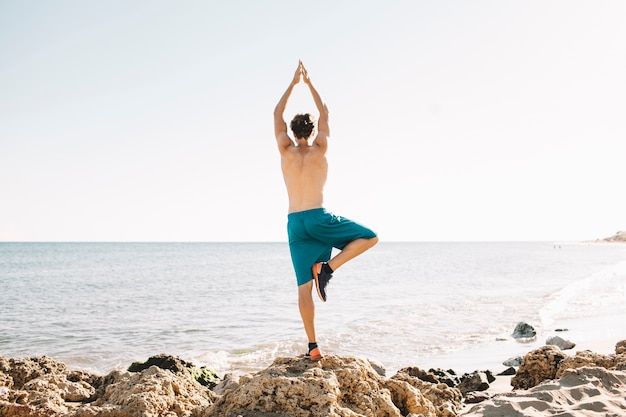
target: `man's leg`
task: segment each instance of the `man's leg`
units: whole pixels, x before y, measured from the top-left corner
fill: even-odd
[[[317,342],[316,337],[314,318],[315,318],[315,307],[312,296],[312,290],[313,280],[299,286],[298,287],[298,303],[301,316],[309,343]]]
[[[378,237],[374,237],[369,239],[363,238],[355,240],[346,245],[342,251],[341,251],[334,257],[328,261],[328,264],[333,271],[335,271],[344,264],[354,258],[371,248],[378,242]]]

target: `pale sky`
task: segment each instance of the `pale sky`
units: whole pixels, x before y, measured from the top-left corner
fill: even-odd
[[[324,204],[329,210],[375,228],[382,241],[450,241],[583,240],[609,236],[626,228],[626,2],[621,0],[509,1],[285,1],[1,1],[0,6],[0,241],[286,241],[287,200],[273,130],[273,110],[302,59],[331,112],[330,167]],[[315,109],[303,84],[298,86],[284,117]]]

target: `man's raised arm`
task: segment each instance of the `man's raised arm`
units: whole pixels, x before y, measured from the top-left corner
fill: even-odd
[[[292,140],[289,137],[287,131],[287,125],[283,116],[285,109],[294,87],[298,84],[302,76],[303,68],[301,61],[300,62],[292,80],[287,89],[275,107],[274,114],[275,136],[280,150],[282,150],[293,144]]]
[[[319,117],[317,129],[318,133],[314,141],[318,146],[326,147],[328,137],[330,136],[329,119],[329,109],[317,90],[313,85],[309,77],[308,72],[301,62],[302,76],[305,83],[309,88],[316,106],[319,113]]]

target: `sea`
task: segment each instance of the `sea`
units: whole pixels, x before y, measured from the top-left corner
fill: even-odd
[[[69,367],[104,374],[161,353],[178,356],[199,366],[209,366],[221,375],[256,372],[269,366],[276,357],[303,355],[308,347],[298,310],[296,282],[287,243],[0,243],[0,356],[20,358],[45,355],[66,363]],[[604,317],[624,318],[615,323],[626,323],[626,244],[553,242],[383,242],[337,270],[328,288],[328,301],[322,304],[315,293],[318,343],[325,354],[361,357],[377,363],[391,372],[406,366],[447,366],[437,361],[458,353],[490,349],[506,359],[507,350],[497,346],[517,346],[511,335],[518,322],[525,322],[536,328],[538,344],[554,333],[569,330],[562,325],[581,319],[602,321]],[[626,327],[609,330],[618,340],[626,339]]]

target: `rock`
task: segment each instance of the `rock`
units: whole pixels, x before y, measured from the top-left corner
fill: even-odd
[[[211,369],[204,367],[198,368],[193,364],[171,355],[160,354],[149,358],[146,362],[133,362],[128,369],[129,372],[139,372],[154,366],[171,372],[177,375],[191,375],[191,377],[202,385],[212,388],[219,383],[220,379],[218,375]]]
[[[562,338],[558,336],[551,336],[553,337],[549,337],[546,341],[546,345],[553,345],[558,347],[562,350],[568,350],[573,348],[577,345],[576,344],[568,340]]]
[[[189,375],[181,376],[155,366],[153,366],[138,373],[118,372],[112,375],[112,380],[106,387],[103,394],[88,407],[79,408],[72,416],[77,417],[86,417],[96,415],[107,415],[124,417],[139,416],[187,416],[203,412],[210,407],[217,396],[194,380]]]
[[[484,392],[469,392],[465,397],[465,403],[472,404],[474,404],[482,402],[489,399],[490,395],[488,393]]]
[[[25,415],[32,416],[63,415],[68,413],[74,406],[70,403],[88,401],[95,392],[95,388],[87,383],[77,378],[75,374],[69,373],[65,365],[50,358],[45,356],[41,357],[18,359],[7,359],[0,356],[0,379],[3,383],[5,389],[0,399],[0,416],[20,416]],[[72,380],[67,378],[72,375]]]
[[[385,377],[386,375],[386,370],[382,364],[381,366],[381,364],[371,360],[368,360],[368,361],[372,367],[381,377]]]
[[[434,374],[433,370],[425,371],[417,367],[406,367],[400,370],[401,372],[413,377],[417,378],[422,381],[427,382],[434,384],[437,384],[441,382],[439,378]]]
[[[603,355],[587,350],[578,352],[573,356],[569,356],[565,354],[555,345],[549,345],[530,352],[524,357],[524,361],[511,381],[511,385],[516,389],[528,389],[548,380],[559,378],[569,370],[585,367],[600,367],[612,370],[619,370],[626,367],[626,354],[619,354]]]
[[[95,393],[95,388],[86,382],[82,381],[69,381],[66,374],[48,374],[29,381],[23,385],[22,390],[27,391],[34,391],[42,393],[55,393],[62,402],[87,402]]]
[[[574,357],[566,356],[558,365],[556,376],[557,378],[564,374],[569,369],[575,369],[587,366],[596,367],[602,367],[608,369],[614,368],[622,362],[626,362],[626,355],[606,355],[598,354],[588,350],[577,352]]]
[[[616,344],[615,351],[616,354],[626,354],[626,340],[621,340],[623,341],[620,341]]]
[[[239,387],[239,377],[230,373],[225,375],[221,382],[216,385],[212,390],[215,393],[222,396],[225,392]]]
[[[512,378],[511,383],[514,389],[527,389],[537,385],[547,379],[555,379],[559,363],[567,356],[557,347],[555,346],[545,346],[530,352],[524,358],[523,364],[519,368],[515,376]]]
[[[460,390],[449,386],[445,383],[440,381],[433,383],[428,381],[435,373],[429,372],[417,371],[418,367],[402,368],[397,374],[392,377],[392,381],[396,379],[405,381],[418,390],[435,406],[435,416],[456,416],[459,410],[460,405],[462,401],[462,395]],[[411,376],[411,373],[422,376],[417,378]],[[455,374],[454,371],[448,371],[448,373]]]
[[[74,417],[113,416],[120,417],[143,416],[189,416],[202,413],[205,409],[210,407],[217,396],[194,380],[187,371],[178,375],[154,366],[138,373],[114,371],[106,376],[99,376],[83,371],[69,371],[64,364],[47,357],[20,359],[7,359],[0,356],[0,380],[4,386],[0,396],[0,417],[23,416],[65,416]]]
[[[536,331],[534,327],[524,322],[519,322],[516,326],[513,332],[512,337],[518,340],[523,341],[527,341],[536,338]]]
[[[464,396],[468,393],[474,391],[486,391],[489,387],[489,380],[487,374],[484,372],[479,372],[477,371],[472,374],[465,374],[462,378],[461,383],[457,387],[461,392]]]
[[[434,375],[438,382],[444,383],[450,387],[456,387],[461,381],[460,377],[456,374],[454,370],[443,370],[438,368],[434,369],[431,368],[428,372]]]
[[[316,362],[303,358],[277,358],[269,368],[252,375],[240,377],[238,386],[225,392],[201,417],[221,416],[230,417],[241,415],[250,416],[330,417],[381,416],[401,417],[412,413],[429,417],[441,416],[454,417],[462,407],[460,391],[443,384],[436,384],[423,381],[407,372],[401,370],[390,379],[385,379],[376,372],[368,361],[356,358],[340,357],[330,355]]]
[[[416,367],[403,368],[388,380],[368,360],[346,357],[328,356],[317,363],[303,358],[277,358],[269,368],[254,374],[241,376],[225,375],[212,391],[192,378],[190,369],[203,369],[174,357],[161,357],[155,364],[138,372],[114,371],[104,376],[68,369],[65,365],[50,358],[8,359],[0,356],[0,416],[119,417],[215,417],[305,417],[367,417],[390,416],[454,417],[460,413],[463,403],[483,402],[485,411],[497,403],[506,401],[506,395],[491,397],[484,391],[494,379],[490,371],[477,371],[459,376],[452,370],[431,369],[426,371]],[[524,396],[536,392],[542,395],[528,400],[526,408],[552,395],[556,400],[573,398],[575,404],[582,404],[579,398],[591,398],[607,389],[614,394],[626,381],[626,353],[600,355],[589,351],[579,352],[574,356],[568,356],[555,346],[546,346],[528,353],[511,383],[515,388],[523,388],[526,394],[514,391],[521,404],[527,401]],[[556,384],[568,391],[578,384],[586,384],[584,389],[557,398],[559,393],[548,390]],[[499,414],[504,408],[497,408],[491,415],[524,415],[523,411]],[[624,415],[623,410],[606,408],[606,415]],[[624,404],[625,389],[614,402]],[[619,342],[615,349],[626,347],[626,343]],[[599,383],[593,378],[603,378]]]
[[[502,372],[496,375],[500,376],[506,376],[515,375],[516,373],[516,371],[514,367],[509,367]]]
[[[177,357],[161,354],[150,357],[146,362],[133,362],[127,370],[130,372],[140,372],[153,366],[156,366],[162,369],[171,371],[172,373],[179,374],[183,374],[188,368],[193,367],[193,364],[187,362]]]
[[[192,378],[205,387],[212,388],[220,382],[221,380],[217,374],[212,370],[206,367],[202,367],[198,368],[194,367],[189,370]]]
[[[496,378],[490,370],[484,370],[486,371],[482,371],[486,376],[489,383],[490,383],[494,382]]]
[[[516,367],[520,366],[523,362],[524,358],[522,356],[518,356],[516,357],[510,358],[503,362],[503,365],[506,366],[512,367]]]
[[[5,385],[9,388],[20,389],[26,382],[44,375],[55,373],[64,373],[67,369],[65,364],[56,361],[46,356],[20,359],[7,359],[0,356],[0,373],[4,373],[6,379],[10,379],[13,383]]]
[[[11,387],[13,386],[13,378],[8,375],[0,371],[0,387],[7,390]]]

